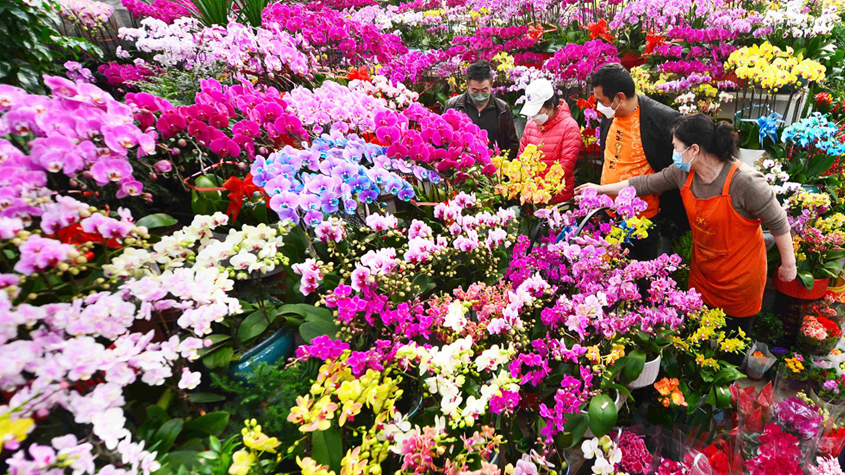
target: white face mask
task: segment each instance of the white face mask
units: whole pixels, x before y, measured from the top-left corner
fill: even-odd
[[[599,102],[596,106],[597,111],[603,114],[606,118],[610,119],[614,118],[614,117],[619,106],[615,109],[611,106],[605,106]]]
[[[531,117],[533,121],[539,125],[542,125],[547,122],[549,118],[548,114],[543,113],[539,113]]]

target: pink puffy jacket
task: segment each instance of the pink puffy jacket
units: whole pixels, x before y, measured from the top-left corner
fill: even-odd
[[[552,203],[558,203],[572,199],[574,195],[574,171],[581,147],[581,138],[580,129],[576,121],[572,116],[566,101],[562,99],[559,104],[556,114],[542,126],[538,126],[534,121],[529,119],[522,136],[518,153],[521,156],[526,146],[533,144],[541,148],[543,155],[542,161],[546,163],[548,171],[555,162],[559,162],[563,168],[566,186],[563,192],[553,198]]]

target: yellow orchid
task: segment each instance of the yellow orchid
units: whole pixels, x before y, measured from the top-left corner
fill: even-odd
[[[329,470],[328,466],[321,465],[309,457],[302,459],[297,455],[296,460],[297,465],[300,467],[302,475],[334,475],[336,472]]]
[[[499,185],[495,190],[497,194],[505,195],[509,199],[520,198],[521,203],[547,204],[556,195],[563,191],[565,187],[564,172],[562,166],[556,162],[550,168],[542,160],[543,154],[536,145],[528,145],[519,158],[511,161],[503,160],[500,169],[507,182]]]
[[[18,442],[22,442],[26,439],[28,434],[34,426],[34,420],[30,418],[19,419],[14,421],[10,419],[10,412],[0,416],[0,442],[14,440]]]
[[[233,462],[228,471],[229,475],[247,475],[250,471],[255,462],[256,458],[254,454],[245,449],[241,449],[233,454]]]
[[[346,455],[341,462],[341,468],[340,475],[356,475],[364,473],[368,462],[367,458],[360,457],[361,447],[355,447],[357,448],[348,450]]]

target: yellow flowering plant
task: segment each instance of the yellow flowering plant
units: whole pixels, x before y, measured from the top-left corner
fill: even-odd
[[[725,331],[726,317],[723,310],[704,307],[701,311],[687,319],[685,327],[681,335],[672,341],[675,352],[664,352],[665,369],[668,377],[677,378],[680,382],[678,386],[688,404],[687,412],[697,418],[708,417],[713,407],[723,408],[730,404],[730,392],[728,388],[735,380],[745,378],[738,368],[722,359],[727,354],[742,354],[747,348],[750,342],[743,330],[732,332]]]
[[[791,86],[802,86],[810,82],[824,81],[826,68],[817,61],[802,58],[801,55],[796,56],[791,48],[782,50],[767,41],[761,45],[755,45],[741,48],[733,52],[725,63],[725,70],[734,72],[739,79],[747,81],[771,92],[777,92],[782,89]]]
[[[256,419],[246,420],[240,434],[236,434],[223,441],[212,435],[208,440],[208,450],[199,453],[196,459],[200,465],[196,472],[205,475],[270,475],[276,473],[276,468],[281,459],[281,455],[278,450],[282,443],[275,437],[271,437],[263,432]]]
[[[542,159],[544,153],[535,145],[528,145],[518,159],[510,160],[498,158],[494,161],[499,173],[499,177],[502,182],[495,189],[497,194],[505,196],[509,199],[519,199],[521,204],[548,204],[554,196],[562,192],[565,188],[564,173],[563,169],[559,163],[554,163],[550,168]]]

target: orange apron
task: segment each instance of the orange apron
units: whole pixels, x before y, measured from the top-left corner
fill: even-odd
[[[727,315],[735,317],[750,317],[760,312],[766,279],[767,259],[764,239],[759,220],[754,220],[743,217],[734,210],[729,192],[731,181],[739,164],[733,164],[723,187],[722,194],[708,199],[697,199],[690,190],[695,172],[691,172],[680,193],[691,225],[693,244],[689,284],[690,289],[694,288],[701,293],[705,303],[712,307],[722,308]]]

